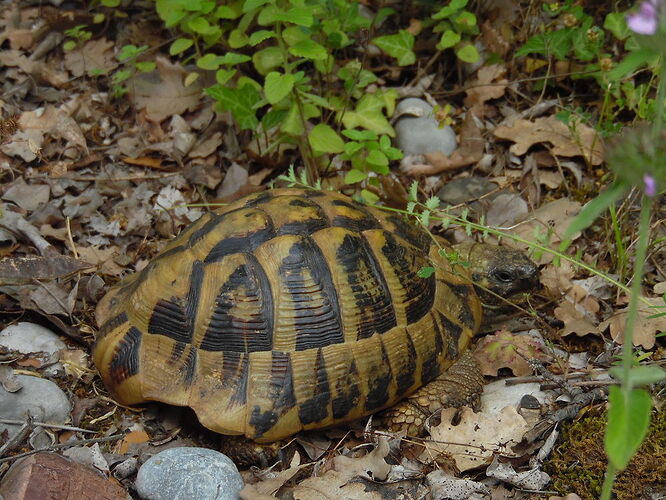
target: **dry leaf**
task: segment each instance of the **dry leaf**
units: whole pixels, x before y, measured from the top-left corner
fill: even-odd
[[[246,484],[239,494],[240,498],[246,500],[254,500],[273,499],[278,490],[297,473],[300,469],[309,465],[309,464],[300,465],[300,456],[297,451],[292,459],[288,469],[275,473],[271,472],[267,477],[256,483],[252,484]]]
[[[124,269],[116,264],[113,259],[113,257],[121,253],[118,247],[111,247],[103,249],[95,246],[91,246],[89,247],[77,247],[77,250],[81,258],[92,265],[97,267],[100,274],[116,276],[119,276],[123,273]]]
[[[519,119],[509,126],[504,125],[497,127],[494,131],[494,135],[501,139],[507,139],[515,142],[510,149],[512,153],[519,156],[525,154],[529,148],[535,144],[548,142],[552,145],[552,153],[559,156],[570,157],[582,155],[590,164],[598,165],[603,161],[604,157],[602,140],[594,129],[582,123],[577,123],[575,127],[569,127],[554,116],[543,117],[532,121]]]
[[[38,109],[34,111],[24,112],[19,119],[19,123],[23,131],[34,129],[56,138],[60,138],[78,147],[88,154],[87,142],[83,134],[76,121],[63,109],[54,108],[56,107],[49,105],[47,107]]]
[[[546,266],[540,273],[540,283],[547,289],[549,293],[555,297],[559,297],[568,291],[572,285],[572,280],[575,274],[575,270],[573,264],[566,260],[561,260],[558,266],[551,264]]]
[[[187,72],[179,64],[173,64],[165,58],[156,57],[157,69],[148,73],[140,73],[133,79],[133,83],[129,86],[130,95],[135,102],[138,109],[144,108],[147,120],[159,122],[173,115],[180,114],[193,109],[202,105],[201,94],[204,82],[198,81],[189,86],[184,86],[184,79]]]
[[[443,409],[441,413],[441,423],[430,431],[433,442],[426,442],[426,449],[420,458],[427,460],[441,453],[446,453],[453,457],[459,470],[463,472],[489,463],[494,453],[499,453],[509,456],[513,456],[510,446],[521,441],[529,426],[522,416],[518,413],[514,407],[507,406],[498,414],[487,416],[481,413],[476,413],[466,406],[461,409],[460,421],[456,426],[451,423],[458,410],[454,408]]]
[[[147,443],[150,439],[149,435],[144,431],[140,430],[138,431],[133,431],[126,434],[122,440],[117,443],[114,447],[114,452],[122,455],[128,452],[131,445],[138,444]]]
[[[34,280],[50,280],[62,277],[92,267],[86,262],[69,257],[59,256],[41,257],[13,257],[0,260],[0,285],[17,284],[23,284],[32,282]]]
[[[492,335],[488,335],[479,341],[475,350],[475,355],[480,365],[483,374],[489,376],[497,376],[499,368],[510,368],[515,376],[524,376],[532,374],[532,369],[526,359],[543,358],[542,346],[532,337],[528,335],[516,335],[507,331],[500,331]]]
[[[491,64],[493,65],[484,66],[479,69],[477,74],[477,78],[470,83],[470,87],[467,91],[467,96],[464,101],[465,105],[472,109],[479,117],[483,116],[483,106],[486,101],[499,98],[503,96],[508,83],[506,77],[506,68],[504,64]]]
[[[119,66],[113,54],[114,42],[103,38],[88,41],[81,47],[65,53],[65,66],[74,76],[78,77],[99,70],[105,74]]]
[[[42,204],[49,202],[50,191],[49,186],[42,184],[26,184],[24,177],[19,177],[16,181],[12,182],[7,189],[2,197],[3,200],[11,201],[20,207],[28,211],[34,211]]]
[[[293,499],[298,500],[326,500],[342,498],[353,500],[383,500],[382,495],[375,491],[365,491],[365,485],[360,482],[349,482],[355,477],[362,476],[373,480],[377,479],[382,480],[387,477],[391,467],[385,460],[389,452],[389,447],[387,439],[380,436],[378,446],[371,452],[360,458],[352,458],[341,456],[334,457],[333,468],[320,477],[311,477],[301,482],[293,491]]]
[[[655,334],[663,332],[666,332],[666,315],[649,319],[651,316],[666,312],[665,304],[663,298],[642,298],[654,307],[649,307],[643,301],[639,301],[638,312],[633,334],[633,345],[637,346],[639,345],[648,350],[653,348],[655,344]],[[621,344],[623,343],[628,307],[616,312],[607,320],[601,323],[599,327],[602,331],[610,326],[610,332],[613,340]]]
[[[564,326],[559,332],[559,336],[566,336],[573,333],[581,337],[590,334],[600,334],[600,330],[584,313],[577,309],[575,305],[565,299],[554,311],[554,316],[563,322]]]

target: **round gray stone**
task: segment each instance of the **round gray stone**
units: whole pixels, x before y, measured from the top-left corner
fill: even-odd
[[[0,418],[15,420],[25,420],[28,413],[33,417],[35,421],[56,424],[64,424],[70,417],[71,406],[67,395],[54,383],[49,380],[25,375],[18,375],[17,380],[23,387],[15,392],[7,392],[0,384]],[[20,430],[21,425],[5,424],[0,424],[0,432],[7,430],[11,438]]]
[[[239,497],[238,492],[243,488],[244,484],[236,466],[227,456],[217,451],[204,448],[190,447],[178,447],[168,449],[153,456],[140,467],[135,485],[140,497],[145,500],[188,500],[192,499],[211,500],[235,500]]]
[[[0,345],[10,351],[26,354],[41,352],[51,355],[56,353],[61,350],[66,348],[65,343],[52,331],[40,325],[27,322],[20,322],[16,324],[8,326],[0,332]]]
[[[396,137],[396,143],[405,155],[415,155],[436,152],[441,152],[448,157],[457,147],[455,133],[451,127],[447,125],[440,128],[439,122],[434,117],[433,107],[424,100],[416,98],[408,98],[401,101],[396,108],[396,114],[399,118],[395,125]]]

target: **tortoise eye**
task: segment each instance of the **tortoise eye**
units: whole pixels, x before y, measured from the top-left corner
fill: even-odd
[[[503,270],[498,270],[493,273],[494,277],[498,280],[505,283],[509,283],[515,280],[513,276],[510,272]]]

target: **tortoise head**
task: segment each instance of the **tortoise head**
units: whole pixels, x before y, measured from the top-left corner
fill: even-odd
[[[470,263],[469,272],[478,294],[484,304],[488,306],[501,305],[504,299],[508,300],[515,296],[536,290],[540,287],[538,266],[523,252],[505,247],[481,243],[465,243],[455,247],[459,253],[461,259]]]

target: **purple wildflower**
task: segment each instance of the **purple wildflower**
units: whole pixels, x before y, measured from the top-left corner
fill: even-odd
[[[657,193],[657,189],[656,182],[653,176],[648,174],[644,174],[643,178],[644,186],[644,192],[646,196],[651,197],[655,196]]]
[[[645,0],[640,5],[638,12],[627,15],[627,23],[629,28],[637,34],[646,35],[653,35],[657,32],[659,21],[658,11],[659,9],[659,5],[664,0]]]

